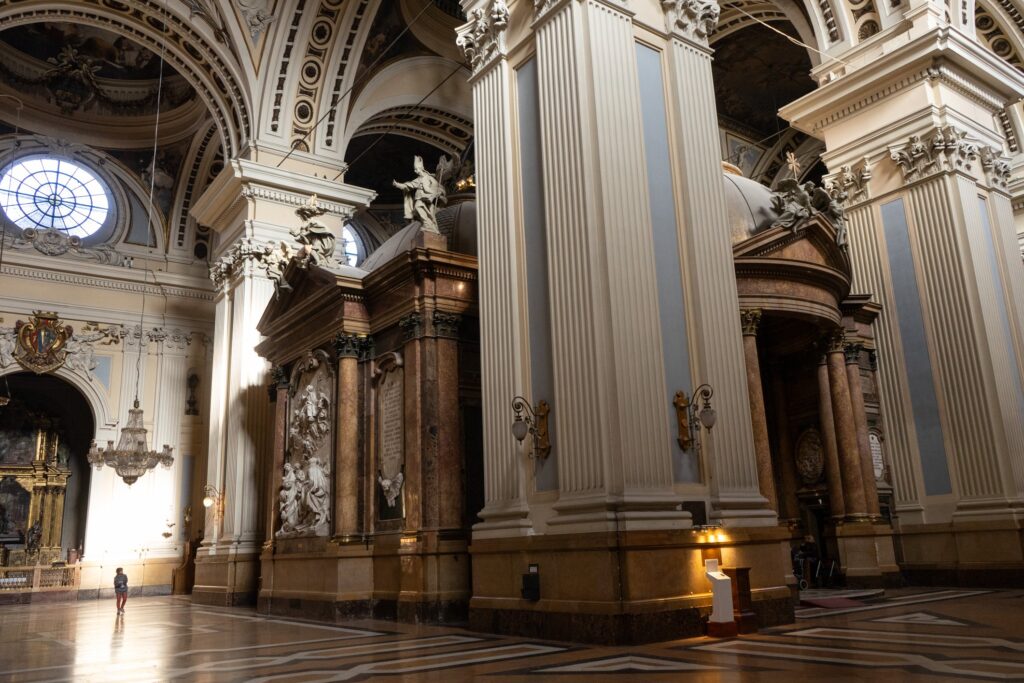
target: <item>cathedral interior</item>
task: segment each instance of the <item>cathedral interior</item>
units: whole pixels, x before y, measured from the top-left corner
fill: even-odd
[[[802,680],[1024,680],[1024,24],[1019,0],[0,0],[0,677],[6,680],[207,681],[475,680],[488,677],[581,680]],[[127,608],[114,610],[115,576],[127,575]]]

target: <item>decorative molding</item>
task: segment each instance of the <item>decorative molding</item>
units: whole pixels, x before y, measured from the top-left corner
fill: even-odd
[[[908,183],[916,181],[934,174],[950,171],[970,171],[972,162],[978,158],[978,145],[967,139],[967,133],[951,126],[936,128],[931,134],[911,136],[906,145],[890,148],[890,156],[902,172],[904,181]]]
[[[457,35],[456,44],[460,49],[476,74],[505,54],[506,48],[504,34],[508,26],[509,18],[509,10],[505,0],[490,0],[486,9],[478,8],[471,11],[468,16],[469,21],[456,29]]]
[[[24,228],[18,235],[15,231],[3,233],[8,243],[7,247],[15,249],[24,249],[33,248],[38,252],[47,256],[58,257],[69,255],[98,262],[104,265],[121,266],[130,265],[132,257],[121,254],[108,244],[101,244],[94,246],[83,246],[81,238],[69,235],[54,229],[46,229]]]
[[[662,0],[662,7],[666,16],[666,27],[669,32],[679,32],[683,37],[707,45],[708,36],[714,31],[720,16],[720,8],[717,0]]]
[[[1011,175],[1011,160],[1002,156],[999,150],[989,146],[984,146],[979,149],[979,155],[982,167],[985,172],[986,177],[990,186],[1001,189],[1006,190],[1008,187]]]
[[[742,332],[744,336],[756,336],[758,331],[762,315],[761,309],[741,309],[740,314]]]
[[[241,192],[242,196],[247,198],[271,201],[298,208],[306,204],[309,200],[309,196],[301,193],[272,188],[252,183],[246,183]],[[350,206],[318,197],[317,201],[318,207],[325,209],[326,215],[338,216],[347,219],[355,215],[355,208]]]
[[[164,328],[155,328],[147,332],[147,336],[150,341],[161,345],[163,349],[170,351],[181,351],[186,349],[192,344],[193,338],[193,334],[182,330],[178,328],[168,330]]]

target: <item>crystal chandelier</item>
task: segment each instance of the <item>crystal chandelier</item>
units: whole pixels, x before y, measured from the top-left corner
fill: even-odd
[[[143,421],[143,412],[137,399],[130,410],[127,426],[122,429],[116,450],[112,440],[108,440],[106,449],[98,448],[94,440],[87,455],[89,464],[101,469],[103,465],[110,467],[130,486],[148,471],[159,464],[168,469],[173,463],[172,448],[165,444],[161,453],[148,449],[147,434]]]
[[[146,268],[143,278],[138,336],[139,349],[135,369],[136,373],[134,407],[130,409],[127,424],[122,430],[115,450],[113,440],[108,440],[106,449],[98,449],[94,440],[86,457],[89,463],[100,470],[104,465],[112,468],[129,487],[148,471],[153,469],[159,464],[168,469],[173,463],[172,448],[165,444],[160,453],[148,449],[147,436],[139,400],[139,389],[144,342],[144,325],[148,268]],[[160,120],[160,109],[162,93],[164,54],[162,49],[160,57],[160,67],[156,98],[156,108],[152,152],[152,168],[150,176],[149,201],[149,230],[152,231],[153,202]]]

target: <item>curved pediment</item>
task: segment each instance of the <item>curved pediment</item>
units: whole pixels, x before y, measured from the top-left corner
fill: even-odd
[[[776,225],[732,246],[741,304],[775,311],[838,322],[841,318],[840,304],[850,293],[852,281],[852,268],[846,249],[837,244],[838,232],[829,220],[819,213],[792,227]]]

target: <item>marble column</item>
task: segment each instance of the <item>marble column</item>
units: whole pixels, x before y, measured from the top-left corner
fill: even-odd
[[[735,313],[739,308],[722,177],[718,122],[711,66],[712,53],[706,39],[716,26],[720,10],[714,0],[678,0],[662,2],[670,38],[668,95],[672,102],[672,124],[679,193],[676,204],[683,224],[682,240],[687,243],[688,301],[693,320],[691,339],[697,339],[692,352],[702,377],[714,387],[718,421],[713,433],[704,439],[705,457],[712,467],[712,516],[728,526],[775,525],[778,519],[762,490],[745,375],[744,348],[739,322]]]
[[[359,358],[367,338],[343,333],[335,337],[335,347],[338,360],[337,379],[337,411],[335,489],[335,515],[334,536],[346,541],[357,538],[360,531],[359,509],[360,489],[359,454],[359,419],[360,397]]]
[[[874,518],[879,518],[881,515],[877,489],[871,455],[869,433],[859,363],[862,346],[857,344],[850,344],[845,347],[846,367],[851,399],[852,410],[855,423],[866,509],[867,513]]]
[[[842,520],[846,513],[845,502],[832,405],[827,354],[821,354],[817,365],[819,422],[829,500],[831,517],[835,520]]]
[[[862,519],[867,516],[860,454],[846,368],[844,348],[844,331],[838,328],[829,338],[828,357],[827,365],[833,417],[842,479],[847,518]]]
[[[273,380],[268,389],[274,397],[274,429],[271,466],[266,495],[269,504],[266,511],[266,520],[264,549],[273,545],[274,535],[279,526],[279,514],[278,495],[281,483],[287,437],[288,411],[288,391],[289,381],[287,369],[278,365],[272,369],[271,376]]]
[[[779,510],[773,467],[757,344],[757,331],[761,316],[761,310],[741,310],[747,390],[753,434],[759,486],[760,491],[774,509]]]
[[[514,95],[515,74],[506,57],[505,36],[509,17],[487,13],[484,1],[476,4],[491,19],[484,37],[489,51],[466,50],[466,56],[473,66],[472,85],[475,133],[474,143],[477,191],[477,225],[480,272],[479,304],[485,506],[478,514],[483,521],[474,527],[474,538],[521,536],[533,533],[526,496],[525,465],[510,432],[512,397],[520,393],[527,374],[522,361],[526,335],[524,328],[525,294],[518,281],[526,267],[520,246],[521,228],[517,229],[516,190],[516,154],[511,133],[515,126]],[[478,45],[476,26],[473,22],[458,28],[460,44]],[[463,7],[469,16],[471,7]]]
[[[780,520],[798,521],[800,516],[797,492],[799,486],[790,427],[784,366],[777,365],[772,368],[772,400],[774,411],[780,490],[778,495]]]

